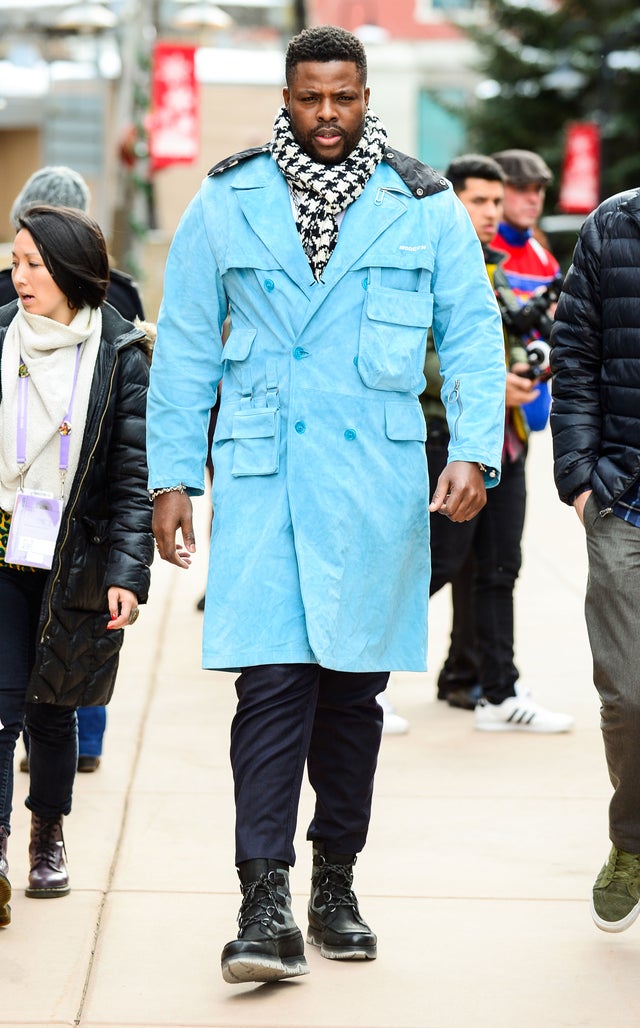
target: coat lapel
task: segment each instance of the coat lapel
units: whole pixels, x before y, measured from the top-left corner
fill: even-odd
[[[284,177],[279,172],[256,186],[252,184],[252,188],[237,188],[236,193],[240,205],[251,228],[273,255],[276,261],[307,296],[311,298],[314,286],[314,279],[300,241],[291,209],[289,194]]]
[[[323,281],[315,287],[301,330],[304,329],[319,307],[331,294],[334,288],[384,232],[399,218],[405,214],[408,206],[406,197],[380,187],[375,181],[375,173],[359,199],[347,208],[339,231],[337,244],[323,275]]]
[[[279,172],[267,175],[262,183],[250,180],[250,189],[240,183],[236,191],[239,203],[251,228],[261,240],[282,268],[299,287],[310,302],[304,321],[304,327],[335,286],[390,225],[407,212],[407,197],[396,189],[387,189],[384,172],[379,170],[372,177],[358,200],[347,208],[339,233],[336,247],[325,270],[322,283],[316,283],[303,250],[290,206],[289,194],[284,177]]]

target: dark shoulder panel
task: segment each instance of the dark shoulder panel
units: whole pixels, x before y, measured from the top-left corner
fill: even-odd
[[[387,148],[382,159],[395,170],[409,188],[415,197],[421,199],[449,188],[449,184],[445,178],[428,165],[393,148]]]
[[[230,156],[221,161],[212,167],[208,172],[208,176],[216,175],[224,172],[240,163],[262,154],[270,152],[270,144],[265,144],[261,146],[250,148]]]
[[[17,294],[13,285],[11,268],[0,270],[0,306],[4,305],[17,298]]]

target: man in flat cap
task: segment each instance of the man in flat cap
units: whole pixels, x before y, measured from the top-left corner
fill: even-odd
[[[491,246],[508,254],[502,265],[511,287],[524,302],[539,288],[547,285],[561,272],[557,260],[534,236],[534,229],[543,210],[546,190],[553,177],[551,170],[540,156],[532,151],[516,149],[509,149],[492,154],[493,159],[499,164],[505,174],[503,217]]]

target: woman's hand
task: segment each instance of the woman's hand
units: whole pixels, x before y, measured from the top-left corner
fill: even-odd
[[[111,619],[106,628],[110,630],[123,628],[134,623],[138,616],[138,603],[136,594],[126,589],[115,586],[108,588],[108,602]]]

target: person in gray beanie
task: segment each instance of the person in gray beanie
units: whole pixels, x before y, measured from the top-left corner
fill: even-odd
[[[44,166],[31,175],[14,201],[10,214],[11,221],[16,231],[19,226],[19,219],[26,209],[35,204],[46,204],[57,207],[63,206],[77,208],[87,213],[90,202],[90,193],[88,185],[82,176],[72,168],[64,166]]]
[[[88,213],[91,197],[89,187],[81,174],[69,166],[44,166],[36,171],[27,179],[12,205],[10,216],[14,229],[18,229],[18,220],[33,205],[76,208]],[[110,261],[110,279],[107,291],[107,300],[123,317],[132,322],[137,318],[144,320],[145,316],[139,291],[131,276],[113,267]],[[16,296],[11,277],[11,269],[0,270],[0,306],[15,300]]]

